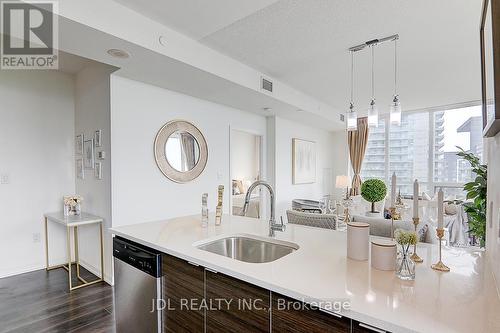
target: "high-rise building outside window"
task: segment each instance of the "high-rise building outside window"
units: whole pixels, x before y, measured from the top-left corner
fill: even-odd
[[[402,194],[412,194],[412,183],[417,178],[421,185],[421,191],[425,191],[432,197],[439,188],[443,188],[447,199],[464,199],[463,185],[474,178],[468,162],[460,158],[456,154],[459,150],[457,146],[482,157],[482,128],[481,105],[457,108],[439,109],[403,113],[401,126],[391,125],[388,116],[381,116],[378,128],[370,128],[369,138],[361,175],[363,179],[377,178],[389,182],[392,173],[396,173],[398,180],[398,188]]]

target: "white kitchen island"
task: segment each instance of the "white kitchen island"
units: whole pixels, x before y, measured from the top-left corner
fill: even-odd
[[[144,223],[112,228],[112,233],[153,248],[165,253],[298,300],[306,299],[321,302],[325,300],[349,300],[351,309],[340,314],[353,319],[383,329],[394,332],[500,332],[500,300],[491,271],[487,265],[485,251],[451,248],[443,250],[443,261],[451,268],[451,272],[445,273],[432,270],[429,266],[437,261],[438,247],[428,244],[418,244],[418,252],[425,262],[417,265],[415,282],[400,281],[394,273],[372,269],[369,261],[357,262],[346,258],[346,232],[288,224],[285,232],[277,232],[276,239],[296,243],[300,248],[296,251],[270,263],[246,263],[198,249],[199,244],[232,235],[247,234],[268,237],[268,221],[224,214],[222,226],[214,227],[214,216],[211,214],[209,228],[201,228],[200,216],[179,217],[163,221]]]

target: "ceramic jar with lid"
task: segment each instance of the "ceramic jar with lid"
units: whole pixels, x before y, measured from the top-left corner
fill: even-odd
[[[364,261],[368,260],[369,254],[369,236],[370,226],[368,223],[354,222],[348,222],[347,225],[347,257],[354,260]]]
[[[395,269],[396,263],[397,247],[395,242],[387,239],[377,239],[371,241],[371,266],[376,269],[386,271],[394,271]]]

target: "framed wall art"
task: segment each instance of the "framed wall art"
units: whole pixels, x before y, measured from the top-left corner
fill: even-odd
[[[76,175],[78,179],[84,179],[84,169],[83,160],[84,159],[80,158],[76,160],[76,166],[75,164],[76,170]]]
[[[483,135],[486,137],[493,137],[500,132],[500,105],[496,105],[500,102],[500,3],[497,1],[487,0],[483,0],[483,6],[480,30],[481,64],[482,92]]]
[[[292,143],[292,180],[293,184],[301,184],[314,183],[316,180],[316,151],[315,142],[293,138]]]
[[[102,145],[102,130],[96,130],[94,134],[94,141],[95,147],[101,147]]]
[[[94,172],[95,174],[95,178],[99,180],[102,180],[102,163],[100,162],[96,162],[95,164],[95,168]]]
[[[77,155],[81,155],[83,154],[84,136],[83,134],[80,134],[75,137],[75,154]]]
[[[94,143],[93,139],[88,140],[84,141],[84,148],[83,146],[84,153],[84,157],[83,159],[84,163],[84,167],[87,169],[94,169]]]

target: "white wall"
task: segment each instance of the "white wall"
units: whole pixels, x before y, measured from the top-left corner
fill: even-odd
[[[72,76],[53,71],[0,71],[0,174],[9,176],[10,180],[9,184],[0,184],[0,277],[12,275],[45,267],[43,216],[45,212],[62,210],[62,197],[75,192],[74,173],[74,81]],[[66,260],[65,230],[62,226],[49,224],[49,235],[51,264],[60,264]],[[34,241],[33,234],[39,241]]]
[[[230,175],[229,146],[230,128],[247,129],[262,135],[266,134],[266,121],[264,117],[202,100],[178,93],[113,75],[111,79],[111,138],[113,155],[112,170],[112,181],[113,195],[112,199],[113,225],[117,226],[162,219],[183,215],[200,213],[202,193],[209,192],[209,210],[214,212],[218,184],[225,184],[224,212],[229,213]],[[196,179],[186,184],[178,184],[166,179],[156,165],[153,154],[153,146],[155,135],[164,124],[173,119],[183,119],[194,123],[204,135],[209,149],[209,158],[204,172]]]
[[[346,188],[340,189],[335,188],[336,176],[344,175],[348,175],[350,168],[349,152],[348,151],[347,134],[345,130],[341,131],[332,132],[332,136],[333,140],[330,146],[330,150],[334,153],[334,157],[332,163],[332,200],[341,200],[345,195]]]
[[[488,168],[488,192],[487,196],[488,200],[487,212],[486,239],[486,252],[490,262],[491,266],[496,278],[497,288],[500,289],[500,205],[500,133],[495,138],[487,139],[485,149]]]
[[[231,143],[231,158],[232,178],[239,180],[255,180],[259,174],[259,169],[260,163],[259,159],[260,155],[259,152],[260,146],[259,137],[251,133],[245,132],[238,130],[232,130]]]
[[[102,163],[102,180],[98,180],[94,175],[94,169],[86,169],[84,180],[76,178],[76,192],[83,197],[82,210],[104,218],[104,249],[105,257],[104,268],[106,281],[112,283],[112,248],[111,235],[107,230],[111,225],[111,173],[110,94],[110,74],[112,70],[109,66],[98,64],[91,64],[76,74],[75,112],[75,135],[84,134],[85,140],[92,139],[96,130],[102,130],[102,140],[103,146],[95,148],[95,152],[104,151],[107,157],[103,160],[94,160]],[[100,274],[100,263],[99,230],[97,225],[79,227],[80,257],[83,266],[96,274]]]
[[[345,174],[347,169],[347,159],[345,147],[345,142],[341,135],[327,131],[307,126],[282,118],[276,117],[274,121],[275,161],[275,180],[277,207],[276,214],[278,218],[281,215],[286,216],[286,210],[291,208],[291,203],[293,199],[306,199],[319,200],[323,195],[334,194],[334,180],[336,175]],[[311,184],[292,184],[292,139],[295,138],[316,142],[316,181]]]

